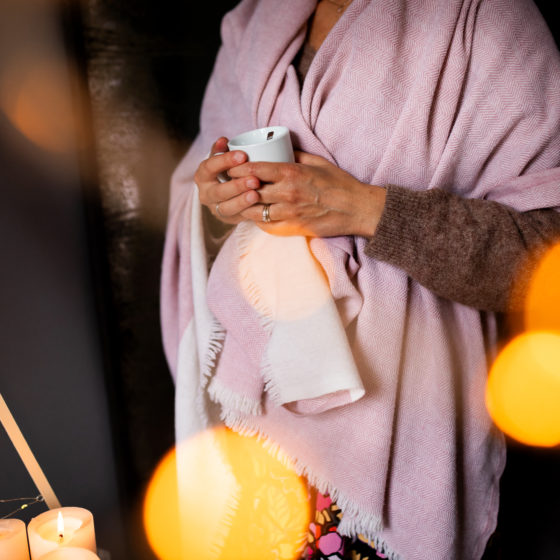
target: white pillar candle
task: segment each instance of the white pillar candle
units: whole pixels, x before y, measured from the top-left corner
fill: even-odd
[[[98,556],[89,550],[81,548],[69,547],[62,547],[45,555],[41,557],[41,560],[100,560]]]
[[[92,513],[85,509],[74,507],[64,507],[50,510],[41,514],[30,521],[27,531],[32,560],[37,560],[49,552],[57,549],[66,547],[83,548],[97,553],[93,519]]]
[[[12,560],[29,560],[29,554],[25,524],[22,520],[16,519],[2,519],[0,522],[0,558]]]

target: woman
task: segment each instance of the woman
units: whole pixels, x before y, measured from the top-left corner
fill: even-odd
[[[559,235],[560,179],[560,62],[555,45],[534,4],[523,0],[404,2],[309,0],[245,0],[223,19],[221,48],[202,108],[201,133],[174,175],[162,287],[163,330],[167,356],[177,381],[177,426],[182,438],[215,419],[207,397],[221,405],[221,418],[234,429],[258,433],[281,447],[320,492],[331,495],[343,512],[337,532],[355,541],[359,535],[388,558],[480,559],[496,524],[499,479],[505,462],[504,442],[494,429],[484,407],[484,385],[488,362],[495,356],[497,341],[496,313],[521,309],[531,259]],[[239,297],[244,287],[232,272],[250,250],[243,243],[243,234],[258,228],[274,235],[307,235],[311,252],[324,269],[365,394],[359,399],[307,401],[280,400],[262,365],[277,325],[260,337],[252,308]],[[248,163],[241,152],[226,152],[226,138],[252,128],[279,124],[291,128],[297,164]],[[187,414],[192,394],[197,394],[198,417]],[[222,184],[216,177],[226,171],[232,180]],[[307,555],[323,553],[313,542]]]

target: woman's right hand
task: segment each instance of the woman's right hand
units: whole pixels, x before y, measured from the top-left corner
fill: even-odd
[[[228,170],[247,161],[247,155],[241,151],[228,151],[227,138],[221,137],[213,144],[209,158],[201,162],[194,176],[195,181],[199,189],[200,202],[207,207],[216,218],[225,223],[236,224],[246,219],[240,213],[259,201],[259,195],[256,191],[260,186],[260,180],[254,176],[246,176],[241,178],[231,179],[223,183],[218,180],[218,174],[226,174]]]

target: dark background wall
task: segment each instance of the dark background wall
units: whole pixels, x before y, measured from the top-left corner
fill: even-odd
[[[34,82],[26,89],[25,76],[43,56],[65,61],[58,19],[50,3],[6,2],[0,4],[0,282],[0,390],[62,504],[84,507],[94,512],[99,547],[114,552],[114,558],[126,558],[123,520],[114,443],[112,438],[103,362],[94,292],[79,165],[74,147],[67,145],[55,153],[40,147],[22,133],[34,118],[20,104],[31,98],[43,100],[51,94]],[[39,494],[4,431],[0,428],[0,499],[34,496]],[[45,504],[36,504],[16,516],[27,520],[45,510]],[[67,102],[68,77],[62,73],[58,101]],[[0,515],[9,513],[17,503],[1,504]]]
[[[62,504],[81,506],[93,511],[99,547],[110,552],[113,560],[153,558],[144,541],[141,523],[141,505],[145,487],[158,461],[173,443],[173,388],[160,343],[158,296],[159,274],[167,207],[167,188],[172,170],[196,133],[201,97],[219,41],[219,20],[232,1],[202,12],[184,6],[178,13],[172,3],[112,2],[36,2],[32,0],[7,0],[0,4],[0,333],[0,390]],[[4,431],[0,428],[0,500],[36,496],[38,492]],[[38,114],[22,115],[18,101],[27,86],[27,97],[37,104]],[[36,504],[15,515],[27,521],[47,508],[45,504]],[[37,66],[43,68],[54,91],[30,71]],[[0,503],[0,516],[8,514],[18,503]],[[37,126],[46,128],[39,140],[54,140],[54,148],[37,139]],[[25,85],[27,73],[34,82]]]
[[[94,512],[99,546],[111,552],[112,559],[151,560],[152,556],[143,539],[140,510],[143,493],[154,467],[173,442],[173,389],[160,346],[158,298],[159,270],[166,218],[167,188],[170,174],[197,131],[200,102],[219,42],[219,20],[237,2],[226,0],[204,3],[144,0],[96,0],[40,3],[30,0],[5,0],[0,6],[0,260],[0,389],[63,504],[83,506]],[[527,448],[510,442],[497,538],[499,558],[521,558],[526,553],[536,560],[560,559],[560,516],[559,451]],[[74,144],[59,154],[39,147],[22,133],[2,100],[11,65],[21,49],[30,50],[38,56],[47,49],[62,56],[69,70],[67,88],[77,120]],[[0,429],[0,499],[36,495],[36,491],[4,432]],[[558,38],[552,2],[538,2]],[[46,508],[36,504],[17,516],[27,520]],[[11,509],[9,504],[1,504],[0,516]]]
[[[25,141],[0,117],[0,252],[3,262],[0,284],[1,333],[0,338],[0,390],[62,504],[85,507],[94,513],[100,547],[115,551],[115,558],[123,557],[122,519],[103,370],[102,352],[99,340],[83,216],[83,207],[76,168],[54,173],[37,165],[33,146],[25,145]],[[4,431],[0,429],[0,499],[38,495],[38,493]],[[45,505],[33,506],[17,516],[26,520],[45,510]],[[0,515],[8,513],[15,504],[6,504],[0,511]]]

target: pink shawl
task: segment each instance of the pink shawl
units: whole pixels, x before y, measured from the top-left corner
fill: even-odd
[[[339,529],[346,535],[364,534],[392,559],[479,559],[496,524],[499,480],[505,461],[504,441],[491,424],[483,403],[487,367],[495,352],[496,334],[494,316],[435,296],[403,271],[365,256],[366,239],[349,237],[310,241],[311,251],[325,271],[365,394],[354,402],[330,393],[327,406],[294,409],[271,388],[263,363],[271,333],[259,310],[244,295],[236,266],[248,252],[242,225],[226,240],[211,268],[205,252],[204,225],[192,175],[217,136],[231,136],[252,128],[280,124],[290,128],[295,147],[324,156],[365,183],[381,185],[396,184],[415,190],[440,188],[465,197],[493,200],[523,211],[560,206],[560,110],[560,60],[553,41],[535,5],[525,0],[412,0],[405,2],[353,1],[318,51],[301,90],[292,61],[305,37],[306,23],[316,4],[315,0],[243,0],[222,22],[223,45],[205,95],[199,136],[173,176],[170,212],[162,275],[162,320],[165,349],[176,383],[177,438],[182,439],[218,420],[217,415],[235,430],[260,434],[289,457],[319,490],[330,493],[345,513]]]

